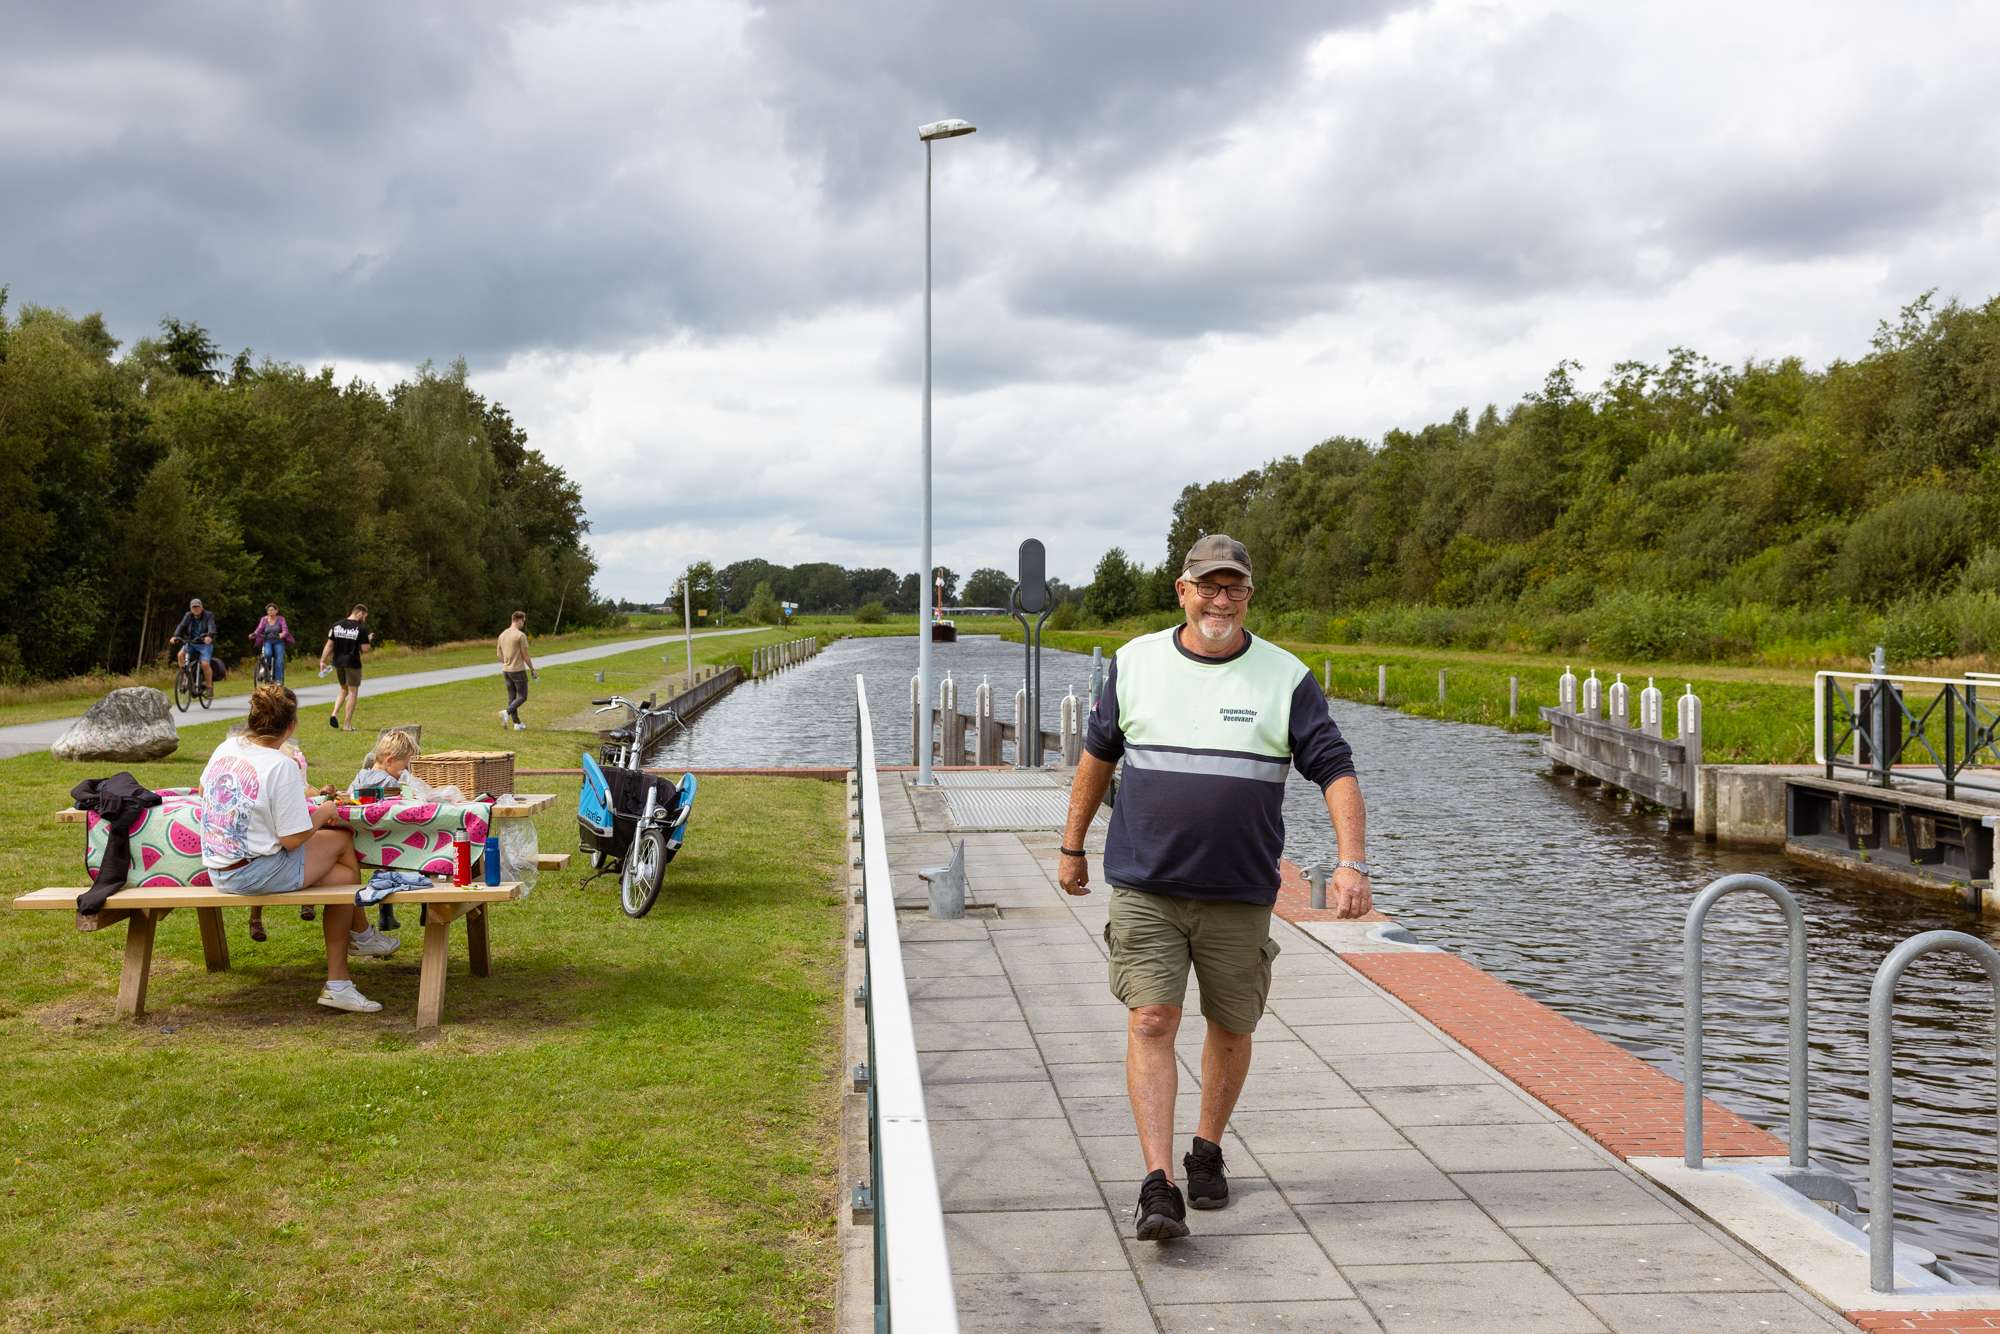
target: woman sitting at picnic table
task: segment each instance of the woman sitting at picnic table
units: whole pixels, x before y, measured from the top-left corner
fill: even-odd
[[[350,831],[326,827],[336,814],[331,802],[309,807],[302,770],[282,749],[298,728],[295,693],[282,685],[266,685],[253,692],[245,733],[225,739],[214,751],[203,773],[203,861],[217,889],[243,895],[279,894],[328,885],[359,885],[361,878]],[[320,1006],[352,1012],[373,1012],[382,1007],[357,991],[347,967],[349,951],[384,958],[400,943],[367,925],[364,911],[350,903],[329,905],[322,915],[327,957],[327,981],[317,999]]]

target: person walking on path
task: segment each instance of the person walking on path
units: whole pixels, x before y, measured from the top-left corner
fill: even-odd
[[[372,650],[375,635],[365,627],[369,609],[358,602],[351,609],[349,615],[330,628],[320,656],[320,675],[324,676],[331,665],[339,688],[328,725],[336,730],[354,731],[352,719],[363,674],[362,656]]]
[[[1220,1142],[1251,1065],[1252,1035],[1266,1004],[1277,947],[1267,931],[1280,880],[1285,782],[1292,766],[1322,791],[1341,854],[1330,888],[1339,915],[1357,917],[1373,906],[1365,849],[1365,810],[1350,752],[1310,671],[1291,653],[1249,634],[1242,624],[1253,589],[1249,552],[1230,537],[1212,533],[1193,544],[1175,588],[1186,622],[1133,640],[1118,650],[1089,719],[1064,831],[1058,883],[1070,896],[1090,893],[1084,839],[1120,759],[1125,770],[1108,832],[1102,870],[1112,889],[1107,937],[1110,990],[1128,1008],[1127,1083],[1146,1173],[1137,1208],[1137,1238],[1158,1241],[1187,1236],[1186,1202],[1201,1210],[1224,1207],[1230,1198]],[[1192,966],[1206,1023],[1198,1120],[1191,1150],[1183,1159],[1188,1195],[1176,1183],[1172,1158],[1177,1071],[1175,1046]]]
[[[271,660],[274,684],[284,684],[287,647],[296,648],[296,643],[284,617],[280,614],[276,603],[267,603],[265,614],[250,635],[251,643],[258,648],[260,657]]]
[[[519,716],[519,709],[527,700],[531,672],[538,680],[538,672],[527,649],[527,637],[524,630],[526,613],[518,610],[512,613],[510,626],[501,632],[496,641],[496,649],[507,688],[507,704],[501,711],[502,723],[518,730],[526,730]]]

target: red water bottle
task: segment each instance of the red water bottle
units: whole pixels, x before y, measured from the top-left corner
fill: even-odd
[[[467,835],[462,828],[454,836],[456,859],[454,878],[454,884],[458,886],[467,886],[471,880],[470,847]]]

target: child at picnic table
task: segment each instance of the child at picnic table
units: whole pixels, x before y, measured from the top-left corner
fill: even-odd
[[[434,788],[408,769],[409,763],[420,755],[420,746],[415,737],[400,728],[383,733],[348,787],[349,796],[358,798],[364,789],[379,788],[404,798],[422,801],[461,802],[464,795],[453,785]],[[390,903],[384,902],[379,906],[379,927],[384,931],[396,929],[400,924]]]

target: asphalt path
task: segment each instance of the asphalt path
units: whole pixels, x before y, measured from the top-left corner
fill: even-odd
[[[384,694],[501,675],[497,660],[486,664],[375,677],[364,675],[362,695],[363,700]],[[47,750],[78,718],[69,717],[0,728],[0,759]],[[685,636],[675,634],[597,645],[534,658],[539,668],[591,661],[641,649],[682,643]],[[207,712],[194,705],[186,715],[175,714],[176,722],[199,723],[247,716],[249,704],[248,694],[218,698]],[[327,683],[293,687],[301,709],[315,705],[332,705],[338,692],[330,677]],[[759,633],[769,627],[760,627],[700,632],[695,639]],[[295,658],[287,667],[297,671],[299,660]]]

